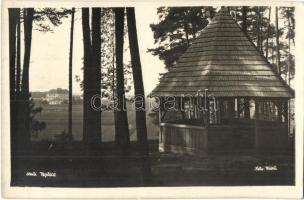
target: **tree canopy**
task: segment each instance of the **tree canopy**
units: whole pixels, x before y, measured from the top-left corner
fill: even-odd
[[[211,18],[214,16],[215,10],[213,7],[161,7],[157,9],[157,13],[160,21],[159,23],[150,25],[154,35],[154,40],[155,44],[158,44],[158,47],[149,49],[148,51],[155,55],[159,56],[159,59],[164,61],[166,68],[170,68],[178,59],[185,51],[191,43],[197,36],[202,29],[207,26],[209,22],[207,18]]]
[[[288,74],[292,80],[294,76],[294,55],[293,55],[295,30],[294,7],[278,7],[279,16],[277,20],[281,21],[277,31],[274,23],[276,19],[272,19],[272,14],[271,7],[261,7],[239,6],[237,7],[229,7],[230,13],[235,20],[246,33],[249,38],[256,46],[261,53],[265,56],[275,69],[277,69],[277,54],[279,53],[279,66],[281,75],[287,79]],[[157,14],[159,18],[159,22],[155,24],[150,24],[151,29],[153,32],[155,47],[147,50],[149,52],[163,60],[167,69],[174,65],[180,56],[185,52],[187,48],[192,42],[207,25],[215,13],[215,8],[211,7],[159,7],[157,10]],[[278,37],[279,44],[279,52],[276,50],[277,46],[276,38]]]

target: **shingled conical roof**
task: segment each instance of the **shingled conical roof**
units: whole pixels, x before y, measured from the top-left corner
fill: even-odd
[[[171,68],[161,79],[159,85],[152,91],[151,95],[158,96],[175,96],[196,94],[198,90],[202,90],[206,89],[216,97],[272,97],[289,98],[293,97],[293,91],[275,71],[265,57],[261,55],[255,46],[244,33],[230,15],[225,9],[221,9],[199,36],[179,59],[176,65]]]

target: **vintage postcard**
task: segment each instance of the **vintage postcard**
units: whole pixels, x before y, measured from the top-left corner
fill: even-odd
[[[2,4],[1,72],[2,126],[2,189],[4,197],[21,198],[212,198],[250,197],[255,198],[301,198],[303,190],[303,55],[303,30],[304,3],[292,1],[255,2],[251,1],[188,1],[131,1],[16,1],[4,0]]]

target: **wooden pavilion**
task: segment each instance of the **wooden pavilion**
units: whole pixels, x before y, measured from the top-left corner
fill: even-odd
[[[202,152],[227,151],[260,151],[265,152],[282,151],[286,149],[288,138],[288,100],[294,97],[294,91],[290,88],[267,60],[258,50],[229,14],[223,7],[215,16],[206,28],[202,30],[200,36],[194,41],[171,69],[162,76],[159,83],[149,96],[156,98],[159,106],[159,150],[173,152]]]

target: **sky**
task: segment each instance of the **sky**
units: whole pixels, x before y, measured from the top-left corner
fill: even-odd
[[[61,88],[66,89],[68,88],[68,68],[70,33],[70,17],[64,19],[61,25],[53,29],[53,33],[43,33],[33,29],[31,58],[30,69],[30,91],[47,91],[51,89]],[[149,26],[152,23],[158,23],[158,17],[156,11],[156,7],[148,7],[139,9],[135,9],[140,55],[142,65],[144,85],[146,94],[151,92],[158,82],[159,73],[162,73],[166,71],[163,62],[159,60],[157,56],[153,56],[151,53],[147,53],[147,49],[155,47],[154,43],[153,34]],[[81,94],[79,83],[76,82],[75,75],[82,77],[82,70],[83,64],[82,60],[83,56],[82,31],[81,22],[81,10],[76,8],[75,18],[74,41],[73,64],[73,94]]]

